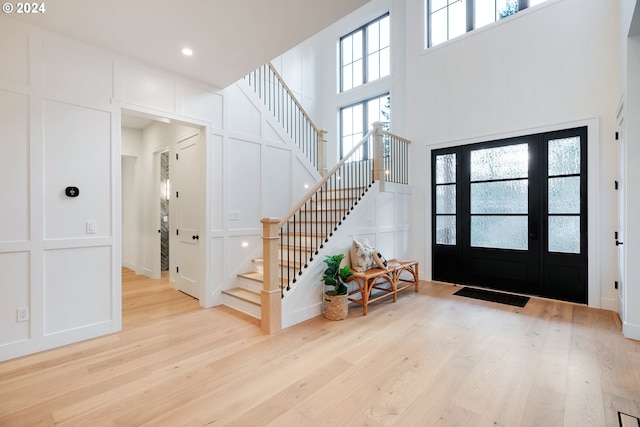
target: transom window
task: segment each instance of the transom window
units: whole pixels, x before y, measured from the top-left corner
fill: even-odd
[[[371,129],[374,122],[383,122],[383,129],[390,130],[390,97],[389,93],[341,108],[340,113],[341,135],[341,158],[348,154],[352,149],[364,136],[367,131]],[[367,153],[363,153],[362,157],[367,159]],[[357,158],[354,160],[362,160]]]
[[[374,80],[390,75],[390,19],[388,13],[344,36],[340,40],[340,68],[341,72],[340,87],[341,92],[346,91]]]
[[[431,47],[452,39],[465,33],[484,26],[514,14],[525,9],[537,5],[547,0],[425,0],[427,29],[426,36],[426,46]]]

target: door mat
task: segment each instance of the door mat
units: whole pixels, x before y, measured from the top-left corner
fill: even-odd
[[[477,299],[515,306],[524,307],[530,298],[522,296],[503,293],[468,287],[464,287],[453,294],[455,295]]]

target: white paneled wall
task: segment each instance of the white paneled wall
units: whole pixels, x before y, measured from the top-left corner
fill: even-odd
[[[25,241],[29,240],[29,151],[28,146],[29,124],[29,99],[27,95],[0,89],[0,121],[3,133],[0,145],[2,152],[0,159],[0,197],[3,207],[0,211],[0,242]],[[12,209],[6,209],[9,205]]]
[[[110,113],[81,106],[46,100],[43,103],[43,126],[45,130],[43,141],[44,173],[44,198],[45,240],[79,238],[93,238],[97,236],[112,236],[111,212],[111,160],[112,142]],[[73,198],[65,196],[65,189],[68,185],[78,187],[80,196]],[[86,232],[86,221],[96,221],[96,232],[90,236]]]
[[[0,328],[0,345],[9,345],[16,342],[25,341],[30,338],[30,322],[17,322],[16,313],[16,307],[30,307],[30,285],[29,281],[30,261],[29,252],[25,251],[14,252],[0,252],[0,270],[2,273],[2,280],[0,283],[0,291],[2,295],[0,299],[0,324],[2,324],[2,328]]]
[[[304,182],[312,185],[319,177],[261,109],[248,96],[242,82],[220,90],[0,16],[0,180],[11,185],[0,185],[0,272],[0,361],[119,330],[121,326],[121,265],[135,268],[137,272],[150,272],[153,260],[150,248],[157,233],[154,211],[153,155],[163,149],[174,150],[176,142],[187,132],[201,131],[203,148],[199,156],[206,186],[201,232],[202,306],[218,305],[220,290],[233,284],[236,274],[250,268],[251,258],[261,256],[261,217],[285,213]],[[121,129],[121,115],[133,112],[164,120],[141,130]],[[17,308],[29,307],[30,320],[18,322]],[[67,186],[78,186],[81,195],[71,199],[63,193]],[[88,232],[87,221],[95,225],[95,231]]]
[[[60,249],[46,250],[44,264],[45,268],[44,331],[45,335],[50,335],[105,322],[112,320],[112,309],[111,298],[113,282],[112,275],[112,258],[110,245],[100,247],[83,247]]]

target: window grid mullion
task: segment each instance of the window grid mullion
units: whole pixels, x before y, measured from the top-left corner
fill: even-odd
[[[362,75],[362,79],[364,85],[368,82],[368,54],[367,50],[368,45],[367,41],[368,35],[368,29],[370,24],[366,25],[363,30],[362,41],[362,70],[363,68]]]

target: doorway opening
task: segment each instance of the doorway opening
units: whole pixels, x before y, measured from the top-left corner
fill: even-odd
[[[204,233],[206,213],[205,170],[205,133],[197,126],[174,122],[161,118],[140,113],[125,111],[122,116],[121,129],[122,183],[122,266],[133,270],[136,274],[155,279],[165,278],[169,286],[199,300],[204,293],[205,262],[205,241],[200,242],[199,235]]]

